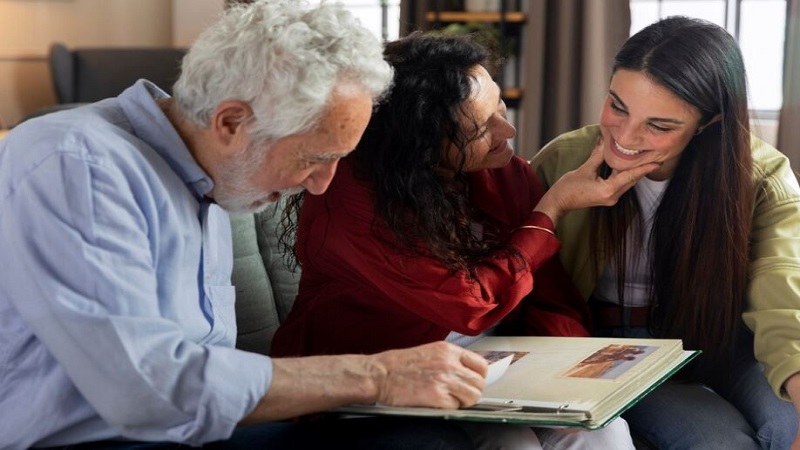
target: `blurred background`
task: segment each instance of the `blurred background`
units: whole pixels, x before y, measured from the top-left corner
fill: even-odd
[[[502,58],[494,75],[503,88],[511,116],[519,131],[515,141],[517,152],[529,158],[546,142],[565,131],[595,122],[607,88],[610,61],[620,44],[631,34],[658,19],[672,15],[700,17],[725,27],[741,44],[748,73],[754,132],[789,155],[796,169],[800,163],[800,0],[338,0],[353,12],[378,38],[389,41],[417,29],[476,34]],[[187,47],[202,29],[217,17],[231,0],[0,0],[0,129],[8,129],[37,112],[58,104],[49,56],[52,44],[59,42],[69,49],[98,48]]]

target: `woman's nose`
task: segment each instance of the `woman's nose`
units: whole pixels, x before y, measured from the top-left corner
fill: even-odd
[[[618,127],[618,132],[614,137],[619,145],[625,148],[631,149],[635,149],[639,141],[639,129],[634,125],[625,122]]]

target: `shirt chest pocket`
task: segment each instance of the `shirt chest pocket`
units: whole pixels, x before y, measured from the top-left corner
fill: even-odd
[[[229,346],[231,347],[235,344],[236,332],[235,303],[235,288],[232,286],[220,286],[208,285],[204,287],[204,310],[209,321],[211,328],[207,336],[203,339],[203,343]]]
[[[203,267],[203,311],[211,327],[207,336],[203,339],[204,343],[234,347],[236,335],[235,300],[235,287],[230,284],[230,279],[233,263],[230,222],[227,215],[215,204],[201,204],[201,211],[203,235],[202,255]]]

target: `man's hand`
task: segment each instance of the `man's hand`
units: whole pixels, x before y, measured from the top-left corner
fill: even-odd
[[[446,342],[436,342],[407,349],[393,350],[371,355],[314,356],[295,358],[277,358],[272,360],[273,371],[272,382],[267,393],[240,423],[248,424],[285,419],[323,411],[339,406],[356,403],[366,404],[375,402],[388,405],[445,408],[456,408],[470,406],[477,402],[484,387],[488,364],[480,355]]]
[[[410,349],[389,351],[375,355],[375,363],[384,371],[378,386],[378,403],[399,406],[422,406],[440,408],[457,408],[471,406],[477,402],[485,385],[485,378],[488,366],[486,360],[478,354],[444,342],[437,342]]]
[[[660,166],[658,163],[649,163],[623,171],[614,171],[606,180],[599,176],[598,172],[603,162],[603,142],[600,138],[588,160],[578,168],[565,174],[553,184],[540,201],[534,210],[547,214],[555,224],[568,212],[572,210],[595,206],[611,206],[617,203],[622,194],[635,185],[640,179]]]

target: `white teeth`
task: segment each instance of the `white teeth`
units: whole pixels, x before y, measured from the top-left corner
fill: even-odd
[[[643,152],[640,150],[633,150],[627,149],[621,146],[618,142],[614,141],[616,147],[619,152],[625,155],[630,156],[634,156],[639,154]]]

